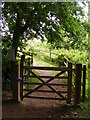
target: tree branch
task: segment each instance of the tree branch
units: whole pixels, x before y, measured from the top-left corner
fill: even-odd
[[[30,25],[30,16],[35,15],[33,14],[37,11],[36,10],[35,8],[34,10],[30,12],[29,17],[27,19],[25,24],[22,28],[20,33],[23,34],[23,32],[25,32]]]

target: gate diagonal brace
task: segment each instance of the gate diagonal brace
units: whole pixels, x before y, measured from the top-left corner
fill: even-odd
[[[47,85],[50,89],[56,93],[61,97],[65,99],[65,98],[62,94],[58,92],[52,87],[50,87],[52,86],[47,84],[47,83],[51,81],[57,77],[58,76],[64,73],[66,71],[62,71],[56,75],[52,78],[51,78],[45,82],[38,76],[33,72],[29,69],[30,73],[31,73],[36,77],[42,82],[44,83],[44,85]],[[22,97],[24,97],[28,95],[42,87],[43,85],[40,85],[38,86],[31,91],[27,93]]]

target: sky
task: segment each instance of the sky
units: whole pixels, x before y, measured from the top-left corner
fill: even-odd
[[[81,7],[83,7],[83,9],[85,13],[85,19],[88,19],[88,3],[86,1],[86,6],[83,5],[82,2],[78,2]]]

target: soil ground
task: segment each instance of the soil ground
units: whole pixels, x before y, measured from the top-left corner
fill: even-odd
[[[78,110],[78,108],[80,112],[80,109],[81,108],[72,106],[70,105],[64,104],[63,105],[61,101],[51,100],[42,100],[30,98],[29,100],[29,98],[25,98],[22,102],[18,103],[16,103],[9,99],[5,99],[5,97],[8,98],[10,98],[11,94],[9,91],[7,91],[3,98],[4,99],[2,103],[2,118],[16,118],[16,119],[21,118],[25,119],[28,118],[40,118],[45,119],[43,118],[56,119],[54,120],[64,118],[66,119],[74,117],[78,117],[79,115]],[[51,73],[47,71],[46,72],[42,70],[43,71],[39,71],[40,73],[40,75],[47,75],[45,76],[51,75]],[[54,94],[47,93],[46,96],[49,97],[53,96],[54,97],[58,97],[56,96],[58,95]],[[37,93],[33,93],[33,95],[41,96],[45,95],[43,93],[39,93],[35,92]],[[48,89],[48,87],[47,89],[45,85],[44,87],[42,87],[43,90]],[[54,88],[57,89],[59,88]],[[64,100],[63,103],[65,102]]]

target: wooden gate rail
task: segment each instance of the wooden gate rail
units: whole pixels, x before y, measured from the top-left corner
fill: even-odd
[[[38,90],[35,92],[45,92],[56,93],[54,91],[46,90]],[[31,91],[33,89],[23,89],[23,91]],[[67,93],[67,91],[59,91],[57,92],[63,93]]]
[[[47,97],[43,97],[39,96],[41,97],[35,96],[26,96],[26,98],[34,98],[41,99],[54,100],[67,100],[64,98],[59,98]]]
[[[25,75],[22,77],[28,78],[29,77],[34,78],[38,78],[36,76],[32,75]],[[58,78],[61,79],[68,79],[68,76],[59,76],[61,77],[56,77],[58,80]],[[53,78],[55,76],[38,76],[41,78]]]
[[[48,83],[44,82],[46,83],[42,83],[30,82],[24,81],[23,84],[27,84],[36,85],[46,85],[59,86],[68,86],[68,84],[63,84],[65,83],[60,84],[52,83]]]
[[[27,69],[27,70],[31,69],[44,70],[48,70],[61,71],[75,71],[75,69],[71,69],[67,67],[61,67],[63,68],[55,67],[47,67],[35,66],[23,66],[23,69]]]

